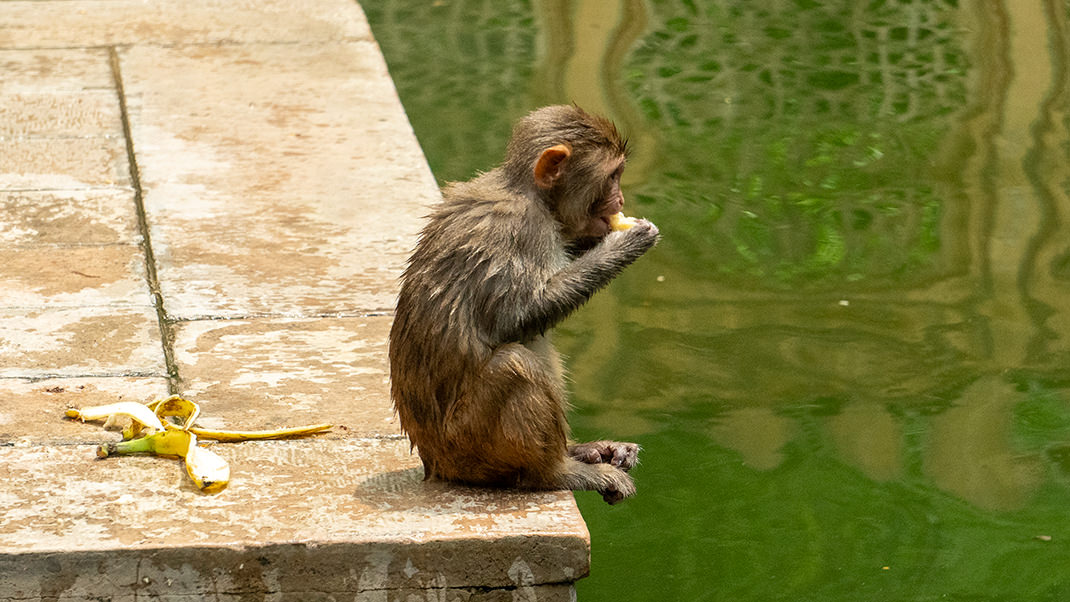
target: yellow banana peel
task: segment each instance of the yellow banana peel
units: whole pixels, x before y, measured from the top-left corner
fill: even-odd
[[[159,400],[146,406],[154,411],[155,415],[169,428],[177,428],[175,424],[167,420],[168,417],[174,417],[182,419],[180,427],[184,430],[189,430],[201,412],[198,404],[177,396],[172,396],[165,399]]]
[[[229,466],[223,458],[209,449],[196,445],[196,435],[190,434],[191,444],[185,457],[185,465],[188,474],[198,488],[207,493],[215,493],[228,486],[230,474]]]
[[[70,409],[66,410],[66,416],[70,418],[81,419],[82,421],[91,420],[107,419],[114,415],[124,415],[128,416],[141,425],[149,427],[161,432],[165,427],[157,416],[148,406],[137,402],[117,402],[117,403],[88,407],[80,409]]]
[[[304,426],[261,431],[242,431],[210,430],[197,427],[192,427],[188,430],[201,438],[224,442],[236,442],[252,440],[277,439],[305,436],[325,431],[333,427],[333,424],[319,424]]]
[[[224,459],[212,451],[197,445],[197,437],[192,432],[175,428],[161,431],[140,438],[101,445],[96,452],[100,458],[116,455],[147,453],[165,457],[178,457],[184,459],[187,472],[197,487],[206,493],[213,493],[224,489],[229,481],[229,466]]]
[[[186,457],[191,445],[195,445],[195,436],[184,430],[163,430],[146,436],[114,443],[106,443],[98,447],[97,454],[100,458],[116,455],[147,453],[168,457]]]
[[[114,415],[125,415],[133,418],[131,426],[123,430],[124,441],[98,446],[97,455],[101,458],[118,455],[147,453],[167,457],[183,458],[189,477],[203,493],[215,493],[225,488],[229,482],[230,470],[226,460],[211,450],[197,445],[198,437],[224,442],[286,438],[309,435],[330,429],[334,425],[322,424],[262,431],[233,431],[204,429],[193,425],[201,413],[198,404],[176,395],[149,403],[123,402],[66,411],[66,417],[87,420],[107,419]],[[146,427],[153,429],[151,434],[139,436]]]

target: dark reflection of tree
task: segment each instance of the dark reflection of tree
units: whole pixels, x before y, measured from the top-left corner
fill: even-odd
[[[440,181],[469,179],[476,169],[488,169],[500,161],[513,120],[532,108],[527,94],[534,67],[536,29],[529,0],[498,2],[491,0],[408,1],[402,0],[376,0],[361,3],[385,56],[411,123],[426,153],[433,172]]]
[[[639,435],[663,428],[665,408],[687,401],[715,441],[740,453],[751,467],[772,468],[803,431],[818,429],[845,461],[876,480],[919,477],[984,508],[1017,508],[1028,502],[1046,465],[1062,468],[1070,409],[1056,410],[1070,380],[1070,285],[1065,277],[1070,235],[1066,10],[1004,3],[968,4],[920,2],[888,3],[777,3],[779,13],[763,4],[653,2],[649,17],[655,29],[634,53],[627,78],[648,120],[662,124],[661,167],[642,188],[649,214],[665,214],[669,233],[655,254],[629,271],[612,304],[596,298],[570,343],[577,396],[587,411],[586,423],[604,433],[626,428]],[[619,335],[622,347],[606,350],[601,343]],[[627,398],[629,412],[614,403]]]
[[[1070,595],[1064,556],[1054,542],[1035,538],[1063,525],[1070,478],[1070,6],[1065,0],[959,2],[936,0],[823,1],[649,0],[641,7],[646,30],[630,55],[607,53],[622,69],[613,98],[635,101],[644,142],[653,131],[660,147],[631,211],[657,220],[666,235],[661,245],[562,327],[559,343],[570,359],[579,435],[637,437],[646,448],[638,497],[610,513],[594,497],[584,509],[594,537],[614,540],[596,547],[592,586],[641,599],[1062,599]],[[540,31],[526,4],[477,0],[364,2],[432,166],[440,178],[461,178],[498,160],[509,121],[535,98],[555,99],[567,85],[554,70],[580,45],[568,43],[586,30],[562,9],[579,3],[548,1],[554,32]],[[526,93],[531,78],[553,88]],[[626,18],[637,2],[626,0],[617,7]]]
[[[666,241],[667,262],[686,264],[693,274],[714,272],[729,282],[813,288],[871,285],[932,277],[944,204],[933,185],[930,161],[950,123],[949,115],[965,103],[965,57],[955,37],[953,2],[683,2],[651,1],[653,30],[636,49],[627,68],[627,82],[647,119],[663,128],[662,166],[641,192],[655,215],[660,203],[672,203],[674,215],[686,214],[695,223],[688,233]]]

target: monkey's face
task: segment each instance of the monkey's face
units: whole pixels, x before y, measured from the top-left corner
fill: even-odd
[[[610,219],[622,210],[624,203],[620,182],[624,166],[624,157],[610,157],[590,158],[585,162],[582,158],[574,162],[571,170],[556,189],[556,212],[565,239],[571,242],[582,241],[596,243],[611,232]]]
[[[620,180],[623,169],[623,163],[620,166],[603,179],[600,192],[590,201],[588,209],[588,216],[584,224],[581,236],[601,238],[607,235],[612,230],[610,219],[622,210],[624,203],[624,199],[620,187]]]
[[[592,186],[586,200],[585,213],[574,226],[576,233],[574,238],[590,238],[601,239],[611,232],[611,218],[623,210],[624,198],[619,185],[624,167],[623,157],[615,160],[603,162],[592,182]]]
[[[543,150],[536,161],[532,174],[533,180],[542,197],[552,209],[563,236],[568,243],[584,242],[578,247],[585,247],[592,241],[596,243],[611,232],[611,218],[622,210],[624,202],[620,184],[626,157],[626,144],[609,144],[603,141],[597,144],[558,144]]]

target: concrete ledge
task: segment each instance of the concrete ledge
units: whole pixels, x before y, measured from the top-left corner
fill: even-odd
[[[386,342],[398,278],[425,212],[439,195],[359,6],[348,0],[188,0],[10,0],[0,3],[0,434],[0,556],[0,600],[337,600],[573,600],[573,582],[587,574],[589,536],[570,492],[531,493],[477,489],[426,482],[389,408]],[[202,404],[202,427],[261,429],[331,421],[333,431],[311,439],[213,445],[231,465],[232,483],[218,495],[204,495],[191,484],[180,461],[151,457],[95,458],[94,447],[119,435],[61,417],[65,409],[128,400],[145,402],[180,392]]]
[[[46,597],[56,583],[66,583],[63,599],[156,593],[170,595],[356,593],[404,589],[500,588],[572,582],[587,572],[587,538],[569,492],[532,494],[466,488],[423,482],[421,470],[402,439],[351,439],[217,444],[212,448],[230,462],[234,476],[230,487],[218,496],[204,496],[190,483],[179,461],[150,457],[95,458],[93,445],[20,446],[0,448],[0,479],[20,486],[0,492],[0,593],[0,600]]]

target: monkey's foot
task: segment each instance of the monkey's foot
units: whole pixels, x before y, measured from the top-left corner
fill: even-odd
[[[625,471],[629,470],[638,463],[638,453],[641,447],[637,444],[628,442],[604,441],[569,445],[568,450],[569,456],[575,460],[589,464],[606,463]],[[607,498],[607,502],[614,503]]]
[[[613,479],[613,483],[599,490],[603,497],[604,501],[611,505],[618,503],[626,498],[635,494],[636,490],[635,486],[631,478],[622,470],[618,472],[613,469],[616,473],[617,477]]]

